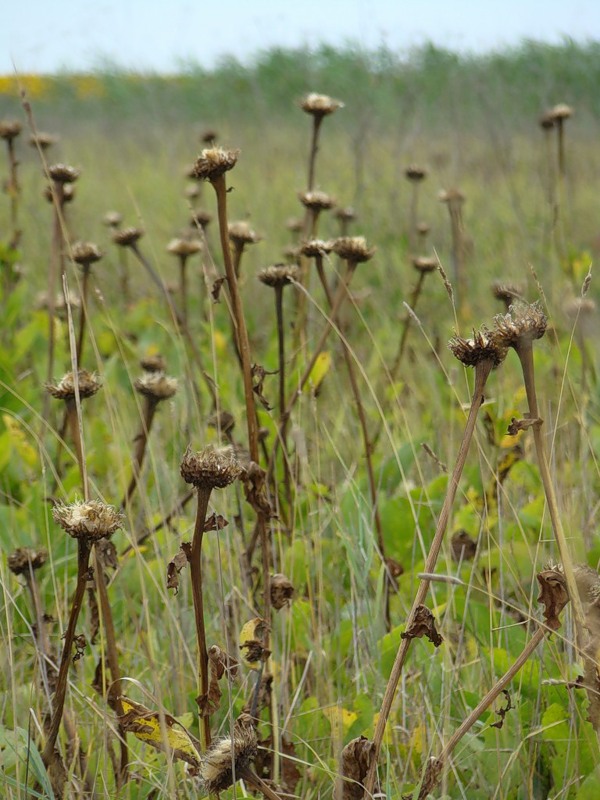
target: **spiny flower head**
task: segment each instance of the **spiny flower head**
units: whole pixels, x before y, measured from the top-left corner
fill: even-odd
[[[303,205],[313,211],[320,211],[332,208],[335,204],[335,199],[325,192],[315,190],[313,191],[301,192],[298,196]]]
[[[249,244],[257,243],[261,238],[251,227],[247,221],[236,221],[228,224],[228,235],[230,240],[234,245],[241,246]]]
[[[143,236],[144,232],[142,229],[135,227],[127,227],[120,230],[115,231],[112,237],[114,243],[120,246],[126,247],[134,245]]]
[[[144,356],[140,361],[140,365],[145,372],[153,373],[164,372],[167,366],[166,361],[162,355],[158,354]]]
[[[113,210],[114,211],[108,211],[104,216],[102,222],[108,227],[115,229],[122,223],[123,218],[121,213]]]
[[[551,109],[550,113],[554,120],[561,121],[570,118],[574,112],[573,108],[568,105],[564,103],[559,103]]]
[[[16,575],[24,574],[28,574],[30,570],[36,570],[45,564],[49,553],[43,548],[37,549],[26,547],[20,547],[8,556],[8,566],[11,572]]]
[[[192,228],[197,228],[198,226],[202,228],[206,227],[213,219],[213,215],[209,212],[205,210],[201,209],[195,209],[192,213],[190,219],[190,224]]]
[[[135,380],[134,385],[135,390],[154,402],[159,402],[175,395],[178,387],[178,383],[176,379],[155,371],[156,372],[149,372],[142,377]]]
[[[199,489],[205,489],[224,488],[237,479],[242,473],[242,469],[231,447],[220,448],[210,445],[200,451],[194,453],[188,445],[180,466],[180,472],[185,481]]]
[[[465,196],[459,189],[455,188],[451,188],[447,190],[442,190],[439,194],[439,201],[446,203],[450,206],[458,206],[462,205],[465,201]]]
[[[351,237],[341,237],[335,240],[332,248],[335,253],[348,262],[359,263],[365,262],[371,259],[375,252],[375,248],[369,248],[365,238],[361,236],[355,236]]]
[[[170,241],[166,248],[168,252],[181,258],[187,258],[201,251],[203,246],[202,242],[198,239],[192,238],[175,238]]]
[[[495,298],[507,304],[507,309],[516,300],[520,299],[522,292],[522,287],[516,284],[497,280],[492,285],[492,291]]]
[[[332,114],[338,109],[344,106],[342,102],[334,99],[327,95],[315,93],[308,93],[303,99],[300,104],[302,109],[307,113],[319,118]]]
[[[201,154],[194,164],[189,176],[199,180],[205,180],[214,181],[235,166],[239,154],[239,150],[228,150],[218,147],[213,147],[202,150]]]
[[[437,269],[438,265],[438,259],[431,257],[421,256],[419,257],[413,257],[412,262],[414,268],[423,273],[428,273],[433,271]]]
[[[69,184],[76,181],[80,174],[79,170],[71,166],[59,163],[49,167],[48,171],[51,179],[56,183],[65,184]]]
[[[72,260],[79,265],[86,267],[101,260],[103,254],[97,245],[89,242],[76,242],[72,248]]]
[[[301,254],[308,257],[313,257],[322,256],[331,252],[333,248],[334,242],[330,240],[313,239],[302,243],[300,250]]]
[[[504,347],[517,347],[521,341],[529,341],[541,338],[545,333],[547,325],[547,318],[538,302],[530,304],[521,302],[516,302],[511,305],[508,314],[495,316],[495,336]]]
[[[454,356],[466,366],[473,367],[484,361],[492,361],[495,367],[500,366],[506,355],[506,348],[493,333],[482,327],[481,331],[473,331],[473,338],[467,339],[457,336],[450,339],[448,345]]]
[[[58,141],[58,137],[48,133],[40,131],[36,134],[31,135],[29,139],[29,143],[31,147],[38,148],[45,151]]]
[[[256,757],[258,746],[256,733],[251,715],[243,712],[235,722],[233,731],[231,735],[215,741],[207,751],[202,755],[199,772],[206,793],[211,795],[223,791],[232,786],[234,779],[238,780]]]
[[[53,508],[52,513],[54,520],[72,537],[93,542],[109,536],[122,526],[124,518],[123,514],[112,506],[97,500],[77,502],[69,505],[59,504]]]
[[[46,388],[51,395],[57,399],[70,400],[75,399],[75,381],[73,373],[69,372],[64,375],[57,383],[50,384],[46,384]],[[81,399],[89,398],[95,394],[101,387],[101,382],[97,375],[81,368],[78,372],[79,395]]]
[[[299,267],[294,264],[276,264],[263,269],[258,274],[258,279],[263,283],[274,288],[286,285],[298,279]]]
[[[408,166],[405,170],[405,177],[409,180],[415,182],[419,182],[423,180],[427,175],[427,171],[425,168],[415,164],[413,164]]]
[[[21,123],[15,120],[4,120],[0,122],[0,139],[10,142],[20,134],[22,129]]]

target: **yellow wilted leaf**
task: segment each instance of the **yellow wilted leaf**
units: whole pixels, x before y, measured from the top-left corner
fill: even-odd
[[[243,664],[253,670],[258,670],[264,659],[264,649],[262,644],[267,622],[261,618],[257,617],[245,623],[240,631],[238,644],[242,657]]]
[[[420,755],[424,752],[428,751],[427,730],[425,724],[419,724],[413,731],[411,738],[411,745],[413,750],[416,755]]]
[[[155,748],[187,763],[195,767],[200,767],[199,749],[201,744],[182,726],[180,731],[173,726],[180,725],[175,718],[168,714],[161,714],[148,708],[125,697],[120,698],[123,710],[123,714],[119,717],[119,721],[125,731],[133,733],[137,738]]]
[[[351,726],[358,717],[357,713],[346,709],[339,705],[332,705],[322,708],[323,713],[330,723],[332,736],[337,741],[341,741],[347,733]]]
[[[22,426],[17,419],[8,414],[3,414],[2,418],[7,430],[11,445],[28,467],[35,467],[38,463],[38,457],[37,452],[33,446],[28,441],[27,436]]]
[[[217,354],[222,355],[225,351],[227,347],[227,341],[224,335],[219,331],[215,330],[213,334],[213,339],[215,350]]]
[[[317,393],[325,377],[331,366],[332,360],[331,354],[327,351],[319,353],[305,386],[305,391],[309,391]]]

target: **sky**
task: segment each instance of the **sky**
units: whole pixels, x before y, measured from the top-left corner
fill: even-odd
[[[173,72],[190,60],[209,68],[229,54],[247,63],[257,52],[276,46],[293,47],[351,43],[368,50],[384,44],[401,52],[429,41],[453,50],[481,52],[517,44],[524,38],[555,43],[569,37],[579,41],[600,40],[600,4],[599,0],[383,0],[189,0],[4,0],[5,8],[0,26],[0,74],[37,72],[48,73],[64,70],[89,71],[109,63],[140,71]]]

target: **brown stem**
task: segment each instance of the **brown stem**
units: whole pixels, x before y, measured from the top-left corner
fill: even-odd
[[[184,326],[187,328],[188,323],[187,300],[187,273],[186,269],[187,255],[179,255],[179,262],[180,292],[181,314],[181,318]]]
[[[285,344],[284,329],[283,306],[283,286],[279,285],[275,287],[275,302],[277,329],[278,345],[278,366],[279,388],[279,415],[280,421],[284,421],[285,405]],[[281,430],[283,461],[285,494],[288,506],[291,510],[292,493],[291,492],[291,478],[288,459],[287,440],[287,425],[283,425]]]
[[[20,236],[20,232],[18,228],[18,212],[20,189],[18,178],[18,162],[15,151],[14,143],[14,139],[7,140],[9,168],[9,177],[7,189],[10,195],[12,236],[11,241],[12,246],[17,248]]]
[[[81,298],[81,307],[76,351],[77,355],[77,364],[81,364],[82,358],[83,347],[85,328],[87,320],[87,302],[89,281],[90,269],[89,265],[84,265],[83,270],[83,276]]]
[[[404,354],[409,330],[412,318],[410,314],[407,314],[404,321],[402,332],[397,353],[395,357],[394,361],[390,370],[390,380],[393,384],[397,378],[398,373]],[[409,306],[414,311],[418,301],[424,283],[426,272],[420,272],[417,283],[414,288],[411,296],[409,300]]]
[[[64,268],[63,257],[63,235],[62,214],[64,206],[64,187],[62,183],[53,182],[52,187],[54,213],[50,261],[48,273],[48,285],[47,289],[48,303],[48,332],[47,383],[53,380],[55,352],[55,328],[54,321],[55,315],[58,274],[62,274]],[[43,409],[42,413],[43,419],[47,420],[49,411],[49,393],[44,393]]]
[[[318,151],[318,143],[320,127],[324,117],[319,115],[313,115],[313,124],[311,144],[308,167],[308,191],[313,191],[314,186],[316,159]]]
[[[130,301],[129,268],[127,254],[127,249],[123,247],[118,247],[119,257],[119,274],[121,295],[125,306],[129,305]]]
[[[412,186],[410,207],[409,224],[409,238],[408,236],[409,252],[410,255],[415,255],[417,237],[418,233],[417,227],[418,225],[418,205],[420,181],[411,181]]]
[[[75,398],[65,400],[66,407],[67,423],[68,428],[69,428],[75,451],[80,473],[84,498],[88,500],[89,491],[87,471],[85,465],[85,461],[77,411]]]
[[[472,399],[461,443],[434,535],[423,571],[425,573],[433,573],[435,568],[466,459],[475,428],[478,413],[484,398],[483,391],[493,365],[492,360],[485,360],[478,363],[475,368],[475,382]],[[372,794],[375,782],[376,768],[386,725],[409,648],[412,640],[408,638],[403,638],[395,658],[385,691],[377,724],[374,733],[373,741],[374,747],[372,763],[365,781],[365,796]],[[425,578],[420,581],[407,622],[407,629],[413,623],[417,608],[424,603],[428,591],[430,580]]]
[[[235,273],[237,279],[239,279],[241,266],[241,261],[244,250],[244,243],[237,241],[234,244],[234,250],[232,259],[233,261],[233,266]]]
[[[66,632],[64,636],[64,642],[54,698],[53,702],[54,706],[47,739],[42,755],[43,761],[46,767],[50,764],[54,757],[54,749],[63,713],[67,684],[68,674],[76,627],[82,605],[89,573],[90,546],[86,539],[78,539],[78,570],[76,590],[73,598]]]
[[[262,793],[267,800],[282,800],[281,796],[271,789],[269,785],[250,769],[248,767],[236,770],[236,777],[242,779],[254,788]]]
[[[121,508],[125,508],[129,504],[138,484],[152,424],[158,404],[157,400],[145,395],[142,421],[140,431],[135,438],[136,445],[133,457],[132,472],[132,476],[124,497],[121,503]]]
[[[209,746],[211,741],[210,724],[210,715],[203,709],[202,704],[207,699],[209,683],[208,668],[208,657],[204,619],[202,562],[201,551],[204,529],[211,489],[199,487],[197,491],[198,504],[190,557],[190,567],[192,591],[198,647],[198,685],[199,691],[198,702],[200,709],[200,738],[204,752]]]

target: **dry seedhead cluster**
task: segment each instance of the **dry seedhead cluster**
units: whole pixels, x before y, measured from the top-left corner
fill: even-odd
[[[409,186],[406,261],[415,279],[382,378],[369,379],[370,362],[357,355],[351,284],[365,263],[387,258],[386,250],[349,231],[360,215],[317,187],[317,160],[324,120],[345,106],[327,95],[310,93],[299,104],[312,120],[306,188],[297,194],[303,216],[286,223],[294,238],[288,261],[262,268],[256,278],[275,292],[274,324],[265,288],[260,313],[261,336],[274,327],[273,370],[257,362],[257,334],[248,324],[244,262],[247,248],[262,239],[247,221],[229,222],[229,174],[243,157],[238,150],[219,147],[213,129],[201,136],[207,146],[187,171],[186,201],[207,200],[203,181],[214,189],[214,209],[192,208],[190,223],[162,249],[178,260],[177,283],[172,287],[147,252],[142,227],[124,226],[121,212],[107,212],[103,221],[115,246],[109,254],[90,241],[73,241],[70,202],[86,171],[49,160],[57,138],[32,130],[31,142],[40,156],[53,213],[46,293],[37,303],[46,324],[44,363],[32,362],[31,371],[45,375],[46,393],[39,396],[37,421],[52,485],[46,496],[54,523],[77,541],[76,580],[60,637],[54,635],[39,574],[71,550],[19,546],[7,559],[8,568],[26,588],[46,709],[31,730],[55,797],[98,797],[101,782],[118,798],[140,782],[140,757],[129,749],[128,733],[170,758],[169,788],[154,788],[146,797],[220,795],[239,782],[269,798],[317,798],[428,797],[442,782],[448,794],[460,768],[452,759],[457,744],[493,711],[508,723],[513,679],[561,625],[560,614],[570,600],[573,624],[572,644],[594,731],[600,733],[598,653],[600,630],[600,579],[595,569],[579,564],[563,524],[534,370],[534,343],[548,332],[545,305],[525,301],[523,286],[500,280],[492,290],[506,310],[467,338],[457,334],[448,343],[454,358],[473,371],[471,400],[450,471],[426,442],[428,461],[447,478],[435,501],[416,496],[401,468],[394,478],[412,527],[393,518],[385,495],[383,458],[391,443],[389,420],[403,407],[423,356],[409,346],[409,331],[421,324],[415,310],[439,272],[459,325],[469,320],[469,244],[463,214],[467,197],[457,188],[446,189],[439,197],[448,208],[452,241],[450,278],[427,242],[432,227],[419,216],[429,170],[416,163],[404,169]],[[142,564],[159,552],[166,532],[185,533],[176,555],[165,566],[168,603],[183,605],[187,597],[195,638],[194,656],[183,679],[197,719],[198,739],[163,709],[151,710],[125,696],[125,674],[139,686],[153,677],[135,674],[119,593],[128,563]],[[446,582],[458,593],[470,584],[518,616],[520,648],[471,691],[471,702],[458,721],[456,712],[433,738],[406,726],[407,689],[419,676],[418,659],[405,668],[411,646],[457,670],[467,667],[474,642],[453,621],[454,598],[444,613],[433,585]],[[137,392],[137,419],[130,465],[99,471],[99,449],[114,461],[116,452],[103,425],[97,430],[90,398],[108,393],[116,417],[117,369],[104,364],[94,326],[104,310],[98,264],[116,259],[120,312],[132,335],[118,344],[124,358],[145,330],[134,330],[151,293],[184,365],[177,378],[167,375],[167,360],[154,349],[141,356],[142,376],[126,378],[127,390]],[[504,482],[532,439],[558,565],[528,572],[529,585],[539,581],[541,615],[517,595],[499,597],[491,561],[484,583],[478,583],[485,537],[499,521]],[[339,360],[347,377],[342,398],[333,403],[360,432],[351,448],[357,474],[347,481],[362,495],[349,548],[341,551],[349,519],[328,486],[313,479],[306,465],[321,458],[325,439],[307,457],[306,414],[321,404],[320,390]],[[485,396],[493,369],[507,371],[511,348],[519,359],[526,410],[500,432],[504,453],[473,517],[482,520],[477,536],[452,524],[454,514],[466,518],[460,487],[469,452],[481,418],[492,442],[497,435]],[[22,123],[0,122],[0,137],[7,146],[11,236],[2,259],[4,299],[22,291],[18,268],[22,197],[15,149]],[[102,646],[92,685],[102,698],[97,707],[106,747],[99,759],[72,709],[70,679],[99,637]],[[187,408],[186,422],[175,426],[180,462],[178,499],[169,513],[150,507],[162,488],[149,467],[175,446],[164,440],[152,450],[152,437],[175,405]],[[327,647],[342,651],[338,673],[357,672],[349,682],[357,696],[332,697],[329,732],[308,745],[300,727],[324,690]],[[219,532],[234,528],[237,545],[226,556],[236,583],[215,614],[218,581],[225,580],[214,562]],[[344,644],[328,629],[308,575],[322,562]],[[566,175],[564,125],[572,110],[561,104],[540,120],[546,135],[558,134],[558,176]],[[378,630],[385,666],[371,685],[361,673],[359,652],[375,646],[367,633]],[[314,499],[332,508],[328,523],[336,535],[310,538]],[[299,633],[297,610],[316,623],[327,643]],[[568,311],[574,324],[594,313],[593,301],[581,297]],[[209,509],[224,497],[236,513],[233,524]],[[334,208],[340,236],[327,238],[319,231]],[[431,536],[423,539],[420,503],[433,509]],[[370,606],[360,593],[371,579],[379,587]],[[194,529],[185,526],[186,505],[196,498]],[[308,555],[300,570],[293,556],[306,538]],[[453,368],[440,370],[439,390],[447,391]],[[456,576],[436,572],[443,553]],[[195,284],[200,263],[205,296],[198,300]],[[122,501],[113,507],[102,499],[116,489]],[[596,381],[591,363],[584,362],[584,381]],[[222,375],[210,367],[220,346]],[[411,540],[423,553],[410,565]],[[133,260],[143,269],[144,282],[133,275]],[[550,188],[557,215],[560,186]],[[172,760],[186,763],[188,772],[174,770]],[[154,683],[148,693],[169,696]],[[89,626],[81,613],[88,598]],[[441,366],[446,354],[431,348]],[[35,775],[36,792],[46,779]],[[548,647],[561,648],[556,635]]]

